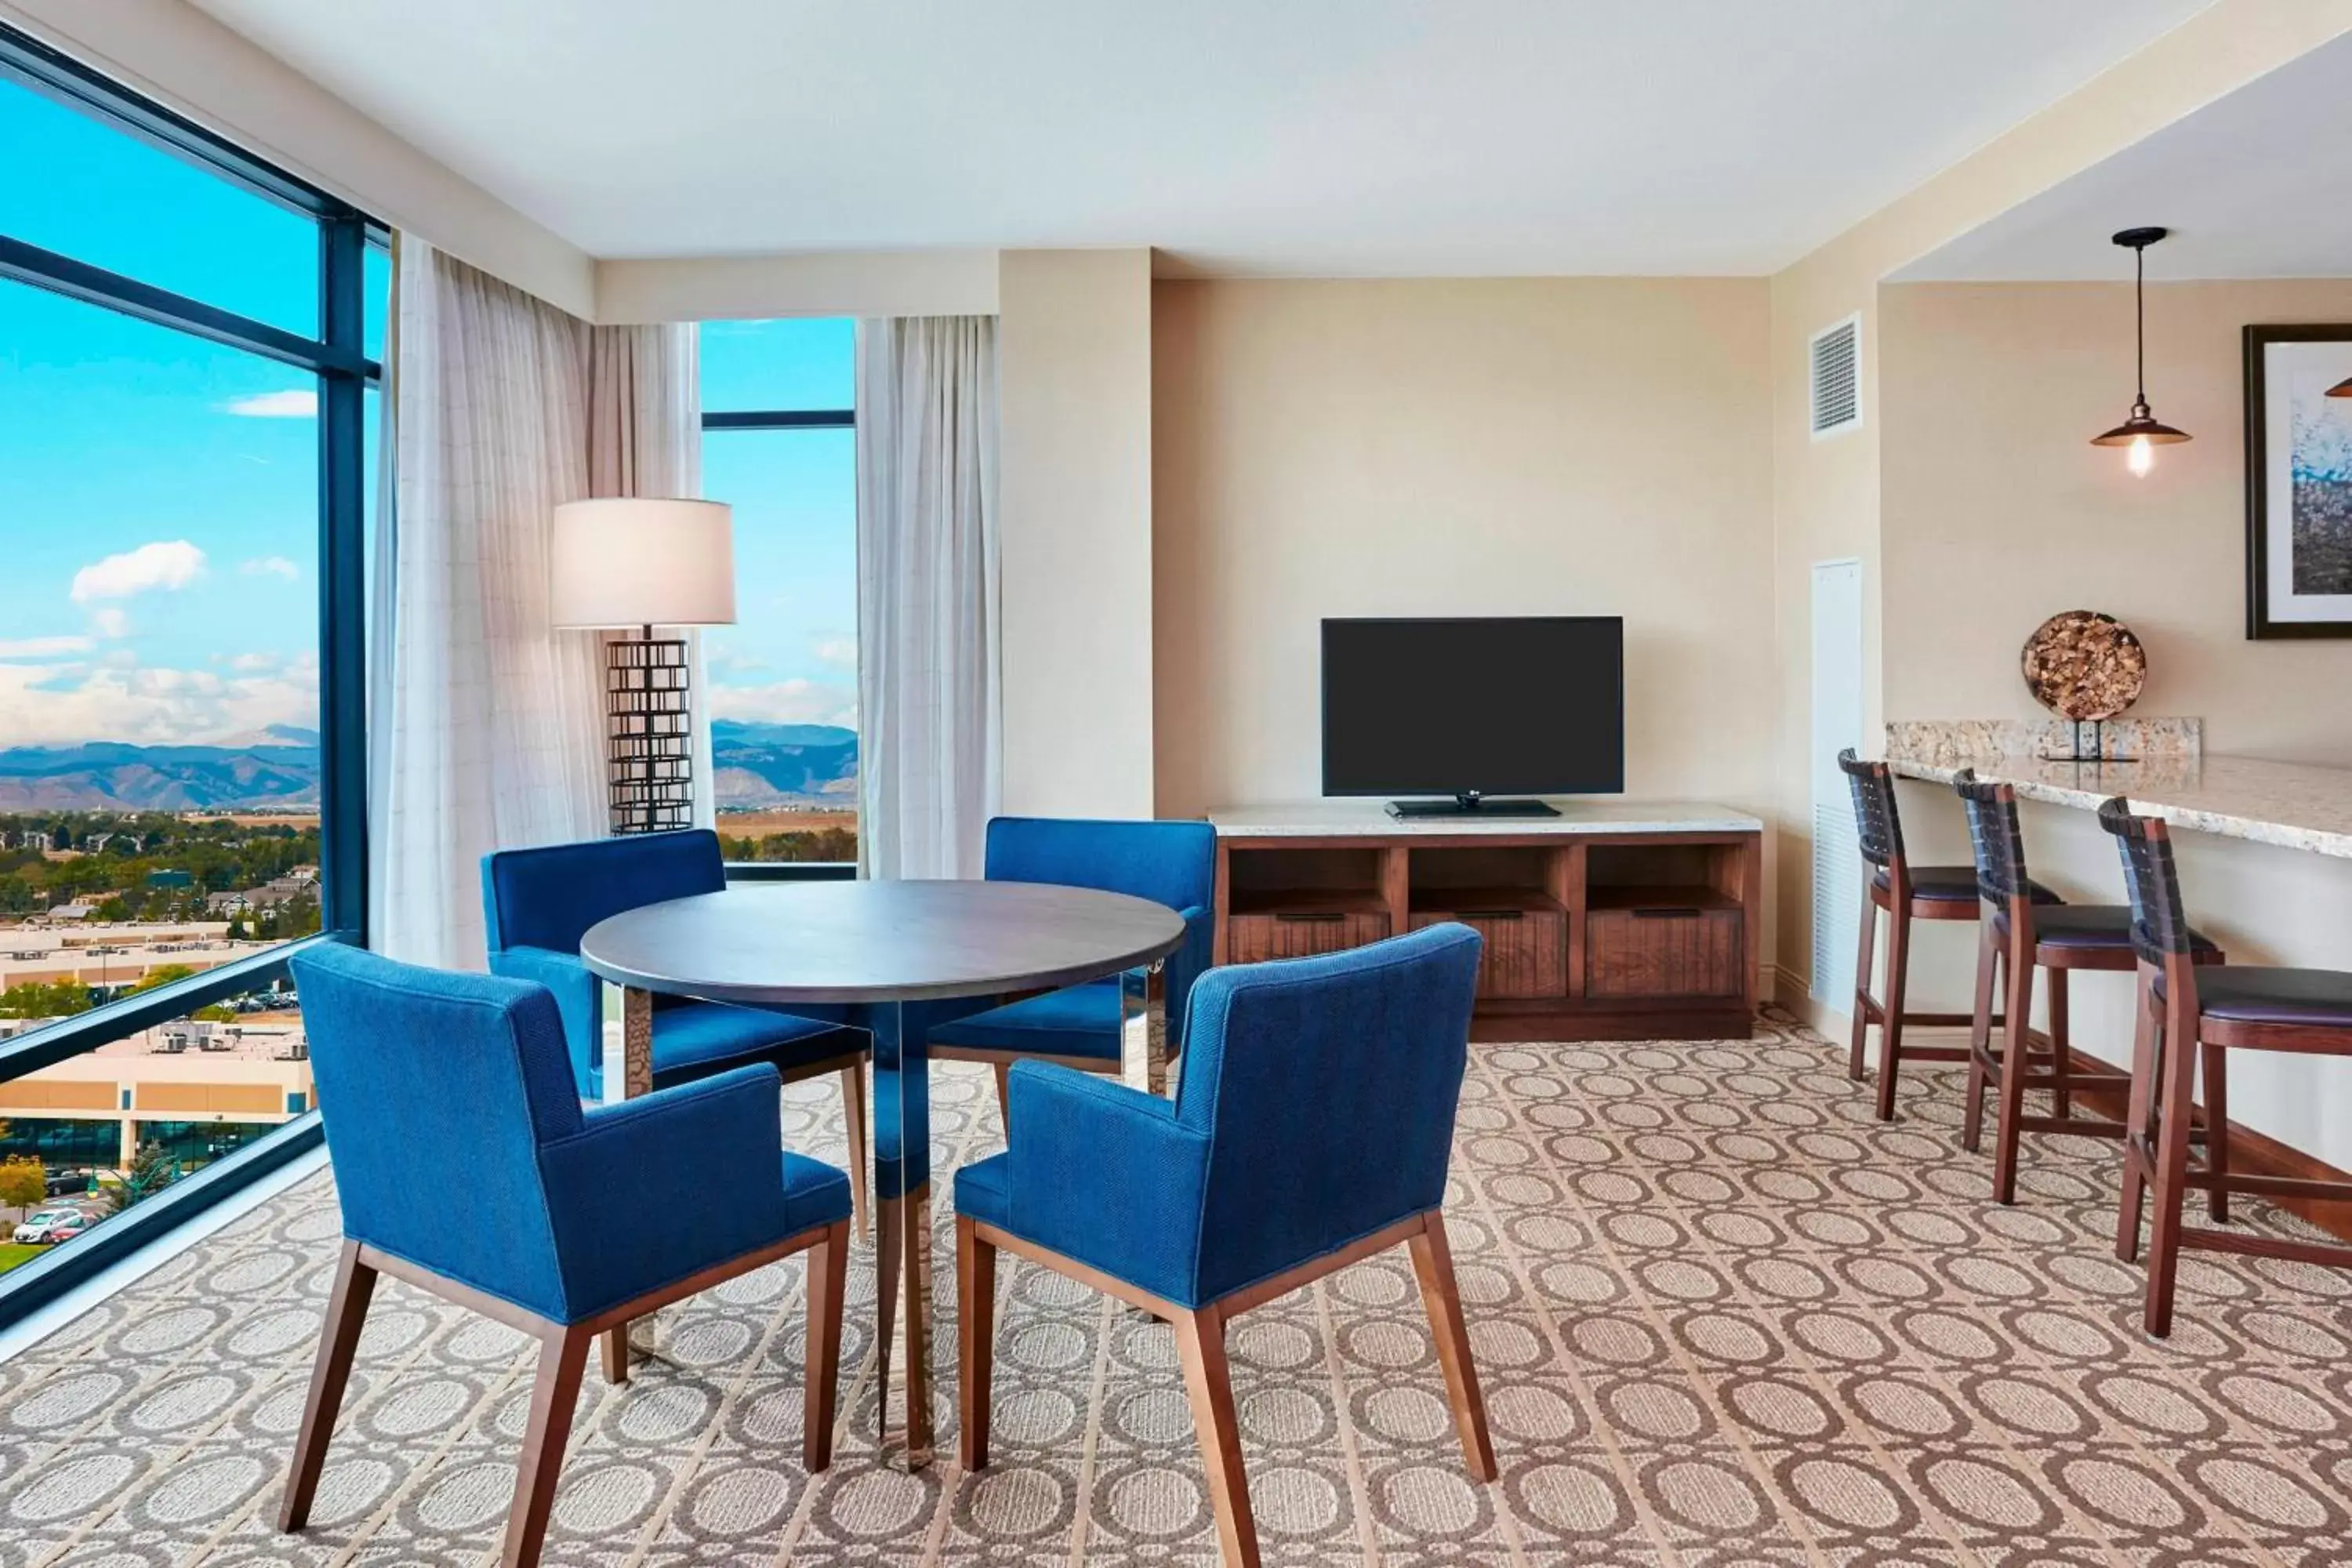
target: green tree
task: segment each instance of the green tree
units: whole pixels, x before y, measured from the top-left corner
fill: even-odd
[[[32,1208],[45,1202],[47,1196],[46,1167],[38,1158],[17,1156],[0,1161],[0,1205],[17,1208]]]
[[[91,987],[75,979],[45,983],[37,982],[22,984],[0,992],[0,1016],[18,1018],[41,1018],[68,1016],[89,1011],[95,1003]]]
[[[110,1214],[119,1214],[159,1192],[177,1177],[177,1167],[161,1144],[151,1140],[139,1144],[130,1169],[122,1173],[120,1181],[101,1184],[101,1191]]]
[[[192,966],[181,963],[168,963],[151,969],[145,976],[130,988],[130,994],[135,994],[151,991],[195,974],[197,971]]]

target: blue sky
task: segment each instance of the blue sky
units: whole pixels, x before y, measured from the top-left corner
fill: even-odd
[[[108,739],[149,743],[242,741],[275,725],[316,724],[317,464],[314,381],[277,363],[28,287],[0,280],[0,748]],[[308,220],[15,83],[0,79],[0,146],[43,178],[0,181],[0,232],[297,331],[317,330],[316,232]],[[736,505],[740,625],[709,634],[714,711],[724,717],[854,723],[855,508],[852,438],[847,431],[715,433],[705,447],[705,494]],[[852,395],[853,327],[848,321],[713,323],[704,331],[705,396],[711,408],[847,406]],[[370,353],[380,353],[385,262],[370,252]]]

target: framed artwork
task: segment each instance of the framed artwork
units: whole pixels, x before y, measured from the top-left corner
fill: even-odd
[[[2352,324],[2250,325],[2243,329],[2247,490],[2246,595],[2248,638],[2352,637]]]

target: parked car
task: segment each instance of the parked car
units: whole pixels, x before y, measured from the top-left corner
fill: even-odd
[[[84,1232],[96,1223],[95,1217],[84,1209],[68,1207],[50,1207],[36,1211],[15,1228],[13,1238],[17,1244],[49,1245],[67,1240]]]
[[[87,1168],[53,1172],[47,1176],[47,1196],[53,1199],[89,1191],[91,1173]]]

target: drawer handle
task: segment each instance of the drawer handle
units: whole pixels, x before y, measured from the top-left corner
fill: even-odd
[[[1346,918],[1342,913],[1328,911],[1283,911],[1276,913],[1275,918],[1278,922],[1290,923],[1334,923],[1341,921]]]
[[[1457,918],[1464,920],[1516,921],[1523,919],[1526,911],[1518,909],[1496,909],[1493,910],[1465,910],[1458,911]]]
[[[1630,910],[1635,919],[1682,919],[1697,918],[1702,911],[1697,908],[1690,906],[1670,907],[1640,907]]]

